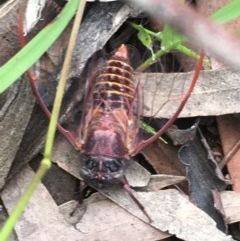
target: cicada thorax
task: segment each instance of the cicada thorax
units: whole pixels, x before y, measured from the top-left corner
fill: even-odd
[[[138,130],[138,124],[135,117],[134,108],[137,92],[136,84],[134,81],[133,69],[130,65],[128,58],[128,54],[126,46],[122,45],[110,59],[106,63],[100,72],[95,76],[91,90],[90,97],[85,100],[90,103],[86,103],[87,110],[86,115],[82,117],[84,124],[84,130],[81,130],[80,135],[82,144],[83,162],[81,173],[82,177],[90,184],[101,186],[105,186],[109,183],[122,182],[121,178],[124,174],[124,170],[130,157],[128,154],[135,141]]]

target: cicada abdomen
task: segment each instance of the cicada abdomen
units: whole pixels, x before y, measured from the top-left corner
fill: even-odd
[[[135,142],[138,130],[138,125],[134,111],[134,104],[137,93],[136,83],[134,83],[133,71],[128,59],[128,52],[126,46],[122,45],[112,57],[106,63],[93,80],[93,86],[87,95],[85,109],[87,109],[82,117],[82,124],[79,132],[82,145],[83,158],[82,163],[81,175],[85,181],[91,185],[101,187],[110,184],[119,183],[123,183],[124,170],[130,158],[128,154]]]

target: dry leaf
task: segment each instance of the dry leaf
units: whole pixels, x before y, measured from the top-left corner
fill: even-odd
[[[221,198],[224,209],[225,214],[227,223],[232,223],[239,222],[240,220],[240,192],[232,191],[225,191],[221,193]]]
[[[1,141],[0,150],[1,154],[0,159],[0,188],[2,188],[6,182],[6,178],[12,165],[22,139],[29,120],[31,116],[32,110],[35,102],[32,93],[31,88],[24,78],[22,83],[17,83],[13,85],[6,91],[1,95],[1,99],[0,126],[0,131]]]
[[[174,234],[178,237],[184,240],[206,241],[210,236],[212,241],[222,241],[233,240],[231,237],[226,235],[216,228],[215,222],[204,212],[195,206],[184,196],[174,189],[169,189],[156,192],[149,192],[145,193],[141,192],[134,192],[134,194],[143,205],[146,211],[153,221],[150,225],[162,231],[167,231],[172,234]],[[108,190],[101,191],[108,197],[121,206],[127,209],[129,212],[147,222],[147,218],[143,214],[136,205],[131,204],[133,201],[125,194],[119,190],[108,189]]]
[[[85,237],[85,240],[93,241],[96,240],[102,241],[109,240],[113,241],[124,240],[146,241],[149,240],[160,240],[170,236],[170,234],[159,231],[135,217],[131,215],[126,211],[99,193],[95,193],[89,198],[84,201],[84,203],[87,207],[87,208],[82,218],[76,225],[77,230]],[[69,214],[74,209],[69,209],[70,203],[67,203],[68,211],[63,204],[59,209]]]
[[[240,137],[240,126],[239,117],[235,117],[230,115],[225,115],[227,116],[222,116],[217,118],[220,136],[221,137],[222,147],[225,155],[228,155],[231,151],[235,144],[239,141]],[[233,183],[233,187],[232,187],[234,191],[240,191],[240,152],[239,147],[234,154],[230,159],[227,164],[228,172],[230,176]]]
[[[146,223],[147,226],[150,225],[164,232],[168,231],[173,234],[176,234],[180,239],[189,240],[204,241],[211,237],[211,240],[221,241],[230,240],[234,240],[218,230],[214,222],[210,217],[187,200],[187,198],[175,190],[163,190],[165,191],[151,192],[146,193],[140,192],[134,194],[144,206],[153,220],[151,224]],[[16,228],[19,240],[51,241],[57,238],[57,240],[86,240],[86,234],[89,237],[96,237],[96,233],[90,232],[91,226],[89,222],[92,223],[90,218],[84,215],[78,226],[82,233],[76,230],[65,222],[60,214],[56,205],[49,194],[41,184],[37,189]],[[2,195],[3,201],[9,212],[13,208],[16,202],[19,198],[23,190],[29,182],[33,174],[32,170],[26,169],[7,186]],[[118,223],[113,223],[112,219],[107,221],[107,226],[100,228],[100,223],[97,227],[99,240],[106,240],[101,238],[101,230],[105,238],[109,231],[111,235],[114,229],[109,228],[110,223],[116,228],[121,226],[121,214],[116,215],[116,210],[120,207],[110,208],[111,204],[101,203],[88,205],[86,213],[97,214],[99,209],[104,208],[97,220],[107,219],[115,215],[118,219]],[[146,221],[146,217],[142,213],[136,205],[123,190],[115,190],[104,191],[106,195],[113,199],[130,212]],[[123,230],[119,230],[119,235],[127,229],[123,224]],[[84,220],[88,221],[88,224],[83,224]],[[134,224],[135,232],[138,228]],[[145,227],[142,223],[139,227]],[[157,235],[160,233],[151,232]],[[128,222],[128,226],[133,221]],[[124,219],[126,223],[127,218]]]
[[[199,77],[192,93],[184,108],[180,113],[180,117],[210,116],[222,115],[232,113],[238,113],[239,111],[238,105],[239,99],[239,80],[240,76],[239,74],[228,69],[221,69],[223,70],[206,71],[202,71]],[[151,73],[142,73],[140,76],[140,80],[144,85],[144,116],[151,116],[153,112],[158,114],[154,117],[165,118],[170,118],[173,114],[173,110],[176,109],[176,104],[180,104],[176,100],[168,101],[159,113],[159,108],[168,98],[169,89],[171,89],[172,81],[174,81],[174,88],[172,91],[172,96],[180,96],[182,88],[181,87],[184,80],[186,80],[185,87],[186,89],[188,87],[193,75],[193,71],[188,73],[171,74]],[[153,103],[152,96],[156,96]]]

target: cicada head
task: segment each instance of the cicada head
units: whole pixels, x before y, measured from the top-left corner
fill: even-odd
[[[83,154],[82,161],[82,166],[80,174],[84,181],[94,187],[99,188],[104,188],[113,185],[121,184],[122,183],[122,179],[126,165],[126,159],[122,158],[114,158],[102,156],[92,156],[87,154]]]

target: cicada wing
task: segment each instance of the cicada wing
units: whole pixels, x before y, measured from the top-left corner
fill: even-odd
[[[139,77],[142,88],[143,98],[142,96],[143,106],[143,118],[146,122],[142,128],[142,132],[143,131],[149,132],[149,125],[151,127],[151,120],[158,118],[162,119],[163,117],[167,120],[161,129],[155,130],[150,138],[145,138],[149,136],[144,134],[140,133],[139,142],[132,150],[131,154],[136,153],[144,147],[145,147],[158,138],[170,127],[180,114],[182,110],[183,110],[187,100],[190,96],[199,74],[202,67],[203,55],[200,60],[194,60],[195,66],[195,70],[192,72],[184,72],[183,66],[180,61],[174,66],[171,61],[165,68],[164,64],[169,62],[165,57],[161,63],[164,71],[173,69],[173,73],[160,73],[156,72],[152,73],[139,73]],[[184,114],[185,116],[189,110],[186,107]]]

